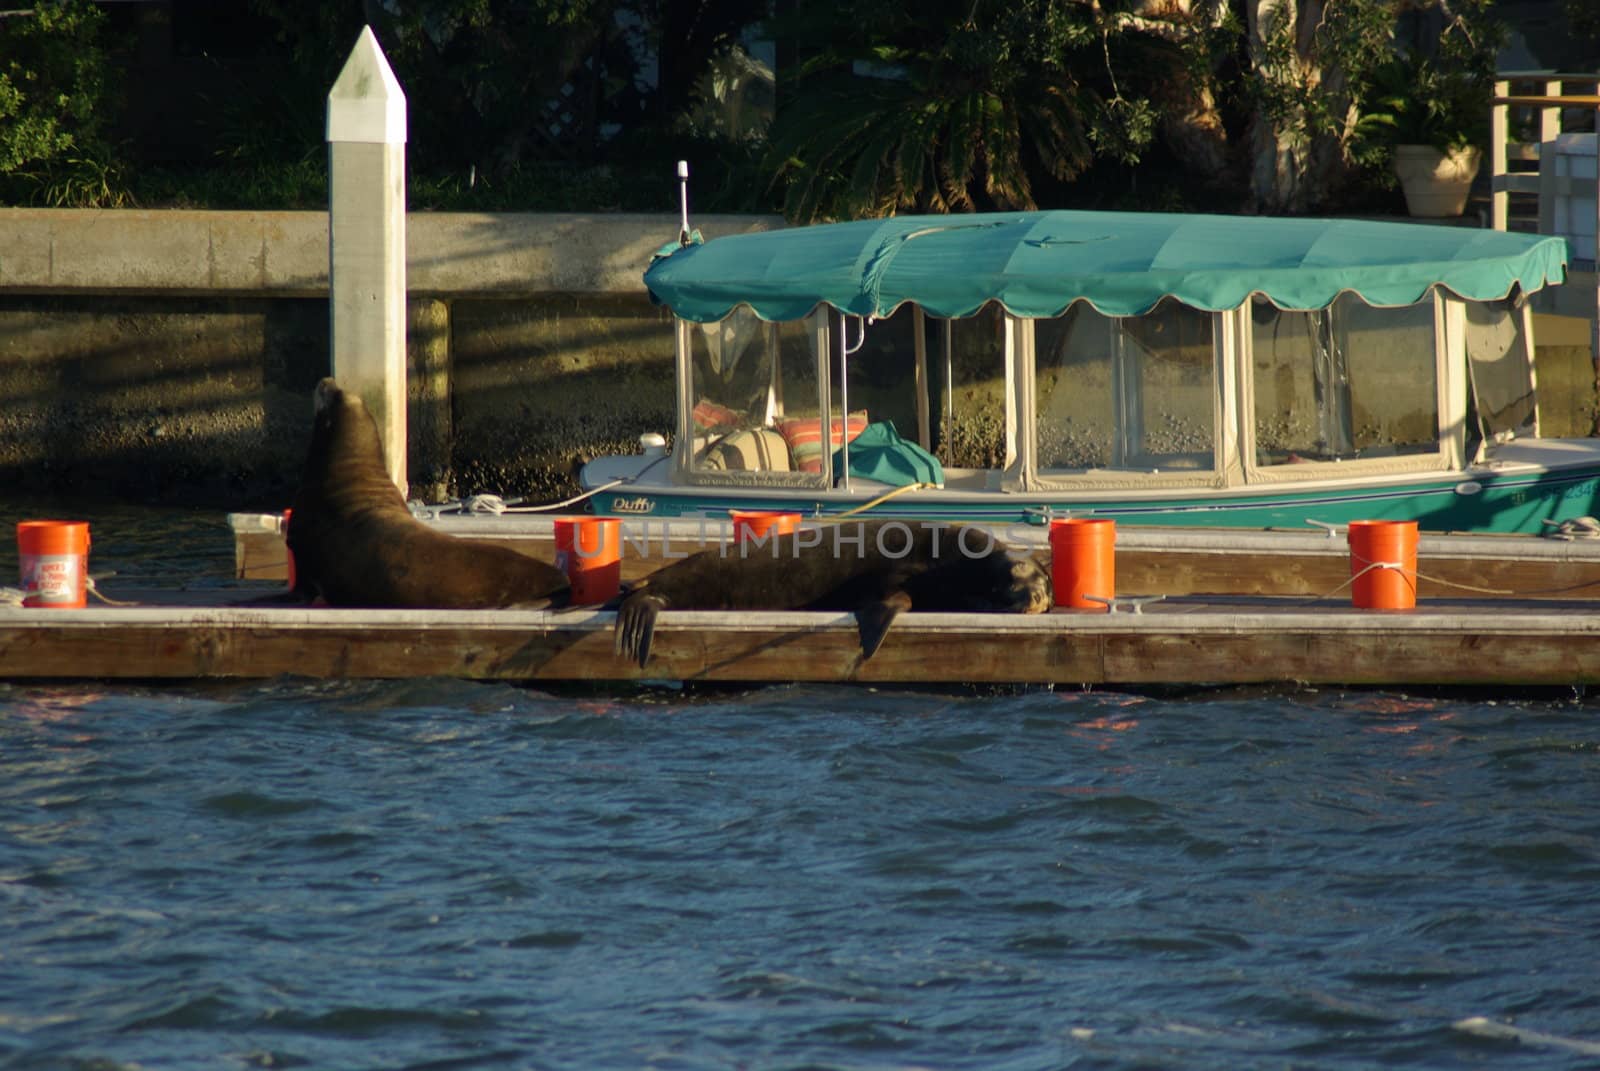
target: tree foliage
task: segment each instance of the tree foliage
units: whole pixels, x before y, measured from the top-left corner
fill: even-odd
[[[1388,165],[1390,146],[1408,141],[1454,147],[1486,138],[1495,59],[1507,30],[1492,12],[1493,0],[1245,0],[1251,5],[1253,61],[1247,82],[1253,107],[1251,201],[1264,212],[1304,211],[1320,207],[1362,168],[1375,175]]]
[[[641,207],[640,186],[659,181],[662,208],[671,205],[670,161],[695,158],[697,183],[721,209],[766,209],[777,202],[796,221],[916,211],[967,211],[1082,202],[1085,189],[1109,189],[1122,205],[1185,207],[1151,194],[1139,177],[1158,161],[1188,202],[1210,189],[1212,205],[1278,213],[1320,210],[1335,204],[1343,181],[1377,167],[1403,119],[1457,122],[1487,116],[1487,78],[1499,39],[1489,0],[923,0],[915,5],[836,0],[243,0],[267,23],[283,76],[229,85],[204,122],[214,175],[197,166],[192,195],[151,186],[156,169],[140,168],[136,179],[161,202],[309,207],[325,196],[323,119],[326,95],[364,24],[372,26],[408,97],[408,172],[417,207]],[[89,0],[40,0],[29,12],[0,15],[0,197],[13,202],[114,204],[127,193],[108,145],[112,71],[101,10]],[[700,106],[707,73],[756,27],[779,47],[779,117],[767,137],[729,138],[701,121],[717,109]],[[296,192],[274,191],[274,175]]]
[[[1571,32],[1573,42],[1579,55],[1583,57],[1579,62],[1586,63],[1587,67],[1574,67],[1574,69],[1600,70],[1600,7],[1591,0],[1562,0],[1561,10]]]
[[[112,100],[102,40],[103,13],[87,0],[41,0],[30,9],[11,11],[0,16],[0,198],[16,202],[114,204],[119,201],[110,154],[102,139]]]
[[[765,12],[760,0],[626,0],[622,4],[585,0],[408,0],[404,3],[329,4],[307,5],[299,0],[251,0],[278,28],[278,37],[310,84],[326,93],[364,22],[370,24],[407,95],[410,126],[407,151],[416,170],[495,178],[534,163],[598,161],[615,135],[665,125],[692,102],[694,83],[713,58]],[[646,78],[650,64],[657,65],[658,78]]]
[[[1250,62],[1243,73],[1241,88],[1249,104],[1250,198],[1253,206],[1268,212],[1304,211],[1325,194],[1348,164],[1346,148],[1354,137],[1368,77],[1388,53],[1392,0],[1245,0]]]
[[[1072,180],[1098,155],[1134,161],[1152,139],[1157,113],[1147,93],[1151,75],[1181,65],[1181,48],[1155,28],[1170,17],[1136,17],[1131,0],[1092,5],[1070,0],[935,0],[917,5],[887,5],[856,0],[805,5],[800,14],[778,22],[777,37],[794,43],[805,59],[781,106],[772,138],[772,166],[786,190],[786,214],[800,220],[884,214],[902,210],[941,211],[1034,206],[1038,179]]]
[[[1456,0],[1446,9],[1444,5],[1412,11],[1397,25],[1390,51],[1375,67],[1363,101],[1363,119],[1354,147],[1359,161],[1376,166],[1387,166],[1394,144],[1424,144],[1445,152],[1485,141],[1489,133],[1489,96],[1495,76],[1495,57],[1505,37],[1504,28],[1490,17],[1490,0]],[[1437,18],[1422,26],[1423,16],[1433,14]]]

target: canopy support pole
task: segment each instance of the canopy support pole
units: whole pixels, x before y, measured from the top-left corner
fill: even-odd
[[[865,318],[857,317],[861,330],[854,348],[848,344],[847,331],[848,316],[841,314],[840,378],[842,411],[839,417],[841,428],[841,456],[844,470],[843,489],[848,493],[853,491],[850,469],[849,448],[849,418],[850,410],[848,396],[848,355],[858,351],[864,344],[866,322]],[[824,443],[831,443],[831,427],[825,427],[822,432]]]
[[[926,333],[926,316],[920,306],[915,306],[913,320],[915,360],[915,387],[919,445],[925,450],[930,450],[930,419],[928,389]]]
[[[944,405],[945,411],[943,428],[941,434],[941,446],[949,460],[945,463],[954,465],[954,456],[951,444],[954,428],[953,401],[953,320],[944,319],[943,348],[945,379]]]

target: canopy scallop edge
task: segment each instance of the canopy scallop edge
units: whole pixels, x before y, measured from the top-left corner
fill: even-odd
[[[1346,291],[1376,306],[1415,304],[1435,285],[1468,300],[1488,301],[1528,294],[1565,280],[1567,248],[1562,238],[1468,227],[1373,220],[1054,210],[941,216],[900,216],[727,236],[707,242],[665,247],[643,276],[651,298],[685,320],[713,323],[743,304],[767,322],[797,320],[824,304],[850,315],[883,319],[908,302],[941,319],[968,316],[992,302],[1023,318],[1052,318],[1080,300],[1113,317],[1142,314],[1167,297],[1209,312],[1235,308],[1256,294],[1287,310],[1322,309]]]

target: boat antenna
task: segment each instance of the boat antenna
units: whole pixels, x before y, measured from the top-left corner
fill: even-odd
[[[686,247],[691,244],[691,239],[688,218],[687,183],[689,172],[688,164],[685,159],[677,162],[677,171],[680,184],[680,199],[681,221],[679,241],[681,247]]]

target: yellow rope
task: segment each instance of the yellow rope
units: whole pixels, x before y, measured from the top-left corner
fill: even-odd
[[[7,605],[21,608],[25,603],[27,593],[20,588],[0,587],[0,605]],[[84,579],[86,592],[102,602],[114,606],[134,606],[139,604],[135,602],[129,602],[112,599],[100,592],[95,582],[95,577],[89,576]]]
[[[1404,570],[1400,563],[1386,562],[1370,562],[1360,572],[1327,593],[1313,597],[1311,602],[1330,598],[1347,588],[1358,578],[1375,568],[1392,568],[1410,575],[1414,581],[1424,580],[1437,585],[1486,595],[1517,596],[1549,595],[1577,591],[1600,584],[1600,581],[1590,581],[1565,587],[1527,590],[1488,588],[1451,581],[1417,570]]]
[[[1512,589],[1501,589],[1487,588],[1449,581],[1412,569],[1412,575],[1418,579],[1424,579],[1439,585],[1483,594],[1498,595],[1515,595],[1519,593]]]
[[[1399,568],[1398,563],[1372,562],[1333,589],[1320,595],[1313,596],[1306,602],[1315,602],[1325,600],[1333,597],[1352,585],[1357,579],[1376,568]]]
[[[92,575],[86,578],[86,589],[88,593],[107,605],[125,607],[139,605],[137,602],[117,600],[104,595],[98,588]]]
[[[870,510],[886,501],[906,492],[932,488],[937,485],[919,482],[906,485],[891,490],[860,506],[836,515],[832,519],[837,520]]]

